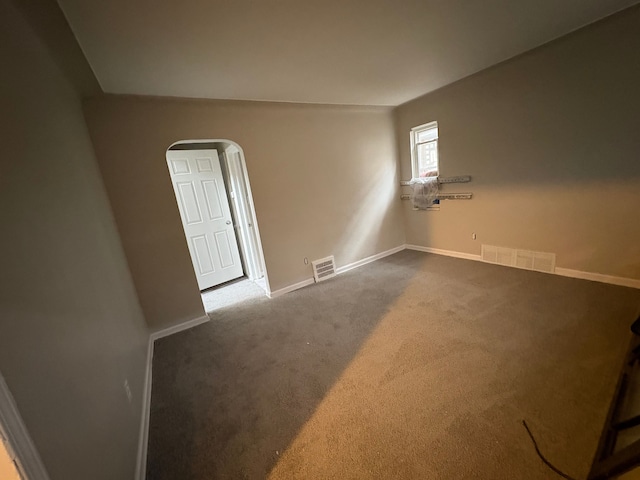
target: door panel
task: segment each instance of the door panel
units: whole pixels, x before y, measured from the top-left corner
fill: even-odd
[[[239,277],[243,275],[239,252],[232,221],[231,214],[217,152],[212,150],[167,151],[167,159],[180,214],[199,287],[202,290]]]
[[[210,220],[215,220],[223,217],[223,210],[221,204],[220,194],[220,190],[216,181],[207,180],[202,182],[203,190],[205,194],[209,215]]]
[[[196,161],[198,169],[198,172],[209,172],[213,171],[213,167],[211,162],[209,158],[197,158]]]
[[[191,225],[202,222],[202,219],[199,206],[197,201],[197,197],[193,182],[180,182],[178,184],[181,202],[183,207],[187,224]]]
[[[207,239],[205,235],[192,237],[193,246],[197,261],[199,274],[204,275],[215,272],[215,270],[211,253]]]
[[[220,255],[220,259],[222,267],[225,268],[232,266],[234,262],[233,261],[229,240],[227,232],[217,232],[215,235],[216,242]]]
[[[188,163],[189,162],[185,159],[178,159],[171,161],[171,162],[173,174],[178,175],[183,174],[187,174],[191,173]]]

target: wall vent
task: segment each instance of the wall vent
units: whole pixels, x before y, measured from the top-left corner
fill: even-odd
[[[482,245],[481,257],[483,261],[496,264],[524,269],[550,273],[554,273],[556,257],[554,253],[537,252],[532,251],[486,245]]]
[[[312,263],[314,278],[316,283],[322,281],[326,280],[335,276],[336,274],[334,256],[330,256],[325,258],[320,259],[310,262]]]

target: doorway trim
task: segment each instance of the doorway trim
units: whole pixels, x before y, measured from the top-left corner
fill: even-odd
[[[50,480],[50,479],[39,454],[29,434],[7,385],[0,372],[0,441],[6,445],[9,455],[13,458],[21,477],[25,480]]]
[[[229,171],[229,175],[234,175],[236,179],[242,183],[247,193],[247,214],[251,224],[255,237],[255,242],[249,246],[245,246],[243,241],[238,243],[246,262],[247,254],[253,255],[252,256],[261,268],[261,272],[264,280],[249,277],[249,272],[245,272],[250,279],[264,290],[268,297],[270,290],[270,285],[265,261],[261,237],[255,209],[254,201],[243,149],[238,143],[228,139],[218,138],[213,139],[194,139],[180,140],[173,143],[167,148],[165,154],[175,146],[189,144],[194,145],[201,144],[224,143],[236,148],[238,151],[241,172],[237,172],[233,170]],[[248,252],[244,250],[252,247],[252,251]]]

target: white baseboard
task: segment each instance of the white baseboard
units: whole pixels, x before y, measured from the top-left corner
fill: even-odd
[[[270,298],[274,298],[307,286],[315,283],[314,278],[308,279],[271,292],[267,292],[267,296]]]
[[[407,244],[406,249],[419,251],[441,255],[446,256],[471,260],[478,261],[482,261],[480,255],[471,254],[462,252],[453,251],[428,247],[418,246],[420,245]]]
[[[3,378],[0,373],[0,433],[7,439],[7,448],[9,455],[17,461],[18,469],[21,470],[20,475],[29,480],[49,480],[48,474],[18,410],[14,400]],[[0,438],[0,444],[2,444],[2,438]]]
[[[138,454],[136,467],[135,480],[145,480],[146,476],[146,469],[148,445],[150,415],[152,380],[152,366],[154,347],[154,339],[150,336],[148,343],[145,376],[143,388],[142,407],[142,413],[139,437]]]
[[[405,249],[405,244],[392,249],[373,255],[352,263],[336,268],[336,274],[341,274],[353,269],[401,251]],[[299,289],[315,283],[315,279],[311,278],[306,280],[305,280],[271,292],[267,292],[267,296],[270,298],[275,298],[282,295]]]
[[[593,281],[610,284],[640,289],[640,280],[603,274],[582,271],[564,268],[556,266],[554,274],[562,276]],[[477,261],[482,261],[482,256],[466,253],[407,244],[406,247],[408,249],[465,259]]]
[[[635,279],[608,275],[582,271],[558,267],[556,267],[555,272],[558,275],[574,278],[582,279],[622,286],[640,289],[640,280]]]
[[[210,321],[210,318],[206,315],[199,317],[162,329],[151,333],[150,337],[152,341],[180,332]]]
[[[405,249],[407,245],[401,245],[399,246],[380,253],[373,255],[352,263],[336,268],[336,273],[341,274],[353,269],[364,265],[396,253]]]

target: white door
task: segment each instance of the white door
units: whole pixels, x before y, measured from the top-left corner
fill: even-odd
[[[242,276],[243,272],[217,150],[167,150],[167,160],[182,221],[199,287],[202,290]]]

